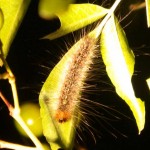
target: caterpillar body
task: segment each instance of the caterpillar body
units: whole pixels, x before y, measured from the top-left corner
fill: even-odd
[[[62,123],[68,121],[75,113],[75,111],[80,111],[79,106],[80,108],[80,99],[82,92],[84,88],[84,81],[85,81],[88,74],[88,70],[89,70],[93,60],[96,47],[96,39],[88,35],[86,35],[78,41],[63,57],[54,68],[51,72],[50,75],[51,77],[55,72],[54,78],[56,79],[51,79],[52,82],[49,81],[50,87],[56,85],[51,85],[52,83],[56,84],[57,82],[57,90],[55,87],[55,91],[51,89],[49,91],[51,96],[47,96],[47,91],[46,93],[45,88],[42,92],[45,98],[46,104],[51,105],[50,108],[53,109],[52,112],[52,117],[60,123]]]

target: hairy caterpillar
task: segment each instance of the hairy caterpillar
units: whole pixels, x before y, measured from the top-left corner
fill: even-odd
[[[64,56],[60,61],[54,68],[45,83],[45,88],[42,92],[42,98],[39,98],[44,100],[47,106],[46,106],[49,111],[53,121],[56,125],[61,128],[60,124],[64,124],[75,118],[82,117],[81,108],[80,106],[82,102],[78,101],[78,98],[83,99],[79,96],[81,96],[83,92],[82,87],[83,84],[87,78],[87,76],[85,76],[87,72],[90,67],[90,63],[86,67],[86,62],[91,62],[87,59],[91,60],[91,57],[87,57],[89,56],[84,52],[86,52],[90,51],[91,47],[92,44],[95,45],[95,42],[92,43],[91,40],[96,41],[96,37],[91,35],[92,34],[88,34],[78,41]],[[114,59],[119,57],[110,57],[106,59],[111,61],[110,65],[111,64],[115,65],[112,68],[118,69],[115,67],[119,65],[117,65],[112,62],[112,58]],[[127,78],[130,88],[131,86],[130,82]],[[121,81],[120,74],[116,77],[120,77],[119,81]],[[128,68],[127,70],[125,66],[125,71],[127,71],[127,75],[128,73]],[[114,49],[117,49],[113,44]],[[79,54],[78,50],[82,51]],[[111,47],[109,47],[109,50],[111,50]],[[123,62],[121,66],[124,66]],[[123,60],[122,55],[120,55]],[[116,34],[113,35],[116,37]],[[117,75],[118,75],[118,71],[117,70]],[[109,45],[108,43],[105,45]],[[83,48],[83,52],[82,50],[81,48]],[[113,69],[113,71],[111,73],[115,71]],[[115,81],[117,80],[115,77]],[[112,29],[111,27],[108,28]],[[46,89],[49,88],[50,90]],[[134,62],[134,60],[131,61]],[[81,120],[80,118],[79,121]]]
[[[113,113],[109,112],[112,109],[99,103],[99,97],[95,102],[96,96],[94,95],[98,95],[100,89],[98,89],[100,84],[100,77],[103,73],[101,64],[99,64],[101,60],[100,59],[99,44],[96,39],[92,37],[84,30],[82,36],[79,41],[75,42],[75,44],[71,47],[57,64],[51,72],[46,82],[45,87],[49,87],[42,90],[41,95],[47,106],[49,114],[45,115],[51,115],[54,121],[61,125],[65,124],[71,120],[71,119],[76,118],[79,120],[80,124],[84,126],[83,128],[79,126],[81,125],[75,124],[74,128],[84,129],[88,128],[93,139],[95,138],[93,133],[94,129],[90,124],[88,120],[92,120],[93,116],[95,118],[101,119],[106,125],[101,125],[107,130],[108,125],[109,127],[108,118],[103,116],[103,114],[98,107],[102,107],[105,112],[111,116],[113,116]],[[100,123],[102,122],[98,121]]]
[[[86,36],[73,46],[77,47],[75,48],[75,52],[70,60],[66,65],[67,68],[65,72],[66,74],[63,76],[62,74],[62,84],[59,96],[59,100],[58,107],[56,110],[55,118],[61,123],[66,121],[70,119],[73,112],[75,108],[73,107],[76,107],[80,97],[82,89],[83,89],[84,81],[85,80],[87,76],[87,72],[89,69],[92,62],[92,58],[94,54],[93,55],[95,48],[95,40],[88,36]]]

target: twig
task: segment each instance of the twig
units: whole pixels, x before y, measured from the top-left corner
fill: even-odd
[[[6,105],[9,110],[11,117],[12,115],[12,113],[14,108],[13,107],[7,100],[3,95],[1,91],[0,92],[0,97]]]
[[[107,15],[105,17],[100,24],[95,30],[97,30],[97,34],[96,37],[100,37],[99,36],[104,26],[108,20],[113,14],[119,4],[120,4],[121,0],[116,0],[113,5],[109,10]]]
[[[9,111],[11,116],[17,121],[27,134],[36,146],[37,148],[35,149],[43,150],[43,148],[40,142],[37,138],[37,137],[34,136],[34,135],[26,125],[21,116],[20,117],[20,113],[17,112],[19,111],[16,111],[13,107],[3,95],[1,91],[0,92],[0,97],[4,102],[8,108]]]
[[[20,150],[37,150],[37,148],[30,147],[28,146],[23,146],[19,144],[12,143],[1,140],[0,141],[0,149],[3,148],[7,149],[5,148],[9,149]]]
[[[8,108],[11,116],[16,120],[27,134],[35,145],[38,150],[43,150],[43,148],[39,140],[38,139],[31,131],[23,120],[21,116],[20,115],[20,111],[18,95],[16,85],[15,78],[7,62],[4,57],[2,49],[2,43],[0,39],[0,57],[6,70],[6,74],[5,72],[1,77],[1,78],[4,77],[4,79],[8,79],[11,86],[13,96],[14,104],[14,108],[3,95],[0,91],[0,96],[1,98],[4,102]]]
[[[145,8],[146,7],[146,3],[144,2],[141,3],[131,4],[129,7],[130,10],[133,11],[134,11]]]

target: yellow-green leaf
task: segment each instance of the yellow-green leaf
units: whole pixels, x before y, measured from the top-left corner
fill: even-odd
[[[0,0],[0,8],[2,12],[3,16],[3,26],[1,30],[0,31],[0,38],[2,42],[3,46],[3,52],[5,57],[7,56],[9,48],[12,42],[13,38],[14,38],[18,28],[24,15],[29,4],[30,0]]]
[[[147,19],[147,24],[149,28],[150,26],[150,0],[145,0],[146,5],[146,9]]]
[[[39,96],[39,100],[41,109],[41,114],[43,127],[43,131],[44,135],[51,146],[53,146],[55,150],[56,146],[58,148],[71,149],[74,143],[75,129],[76,126],[78,121],[77,117],[73,117],[65,122],[62,123],[58,122],[58,121],[55,116],[56,112],[56,108],[58,105],[59,101],[60,89],[64,80],[64,74],[66,74],[68,64],[70,63],[70,59],[73,57],[75,49],[73,48],[73,49],[68,51],[65,55],[54,68],[49,75],[42,88]],[[76,110],[72,116],[78,116],[78,111]]]
[[[66,11],[69,5],[69,4],[74,2],[74,0],[64,0],[66,1],[58,0],[40,0],[39,3],[39,12],[40,16],[47,19],[52,18],[54,17],[56,13],[64,11]]]
[[[46,36],[45,38],[47,38],[51,40],[62,36],[72,32],[86,26],[87,25],[92,23],[100,19],[106,15],[108,11],[108,10],[100,6],[92,4],[70,4],[68,10],[64,12],[58,13],[56,13],[56,16],[58,16],[60,20],[61,24],[61,26],[57,31]]]
[[[106,69],[107,73],[116,89],[117,94],[128,104],[136,120],[137,125],[138,127],[139,133],[143,130],[145,122],[145,107],[144,103],[140,98],[136,98],[135,95],[131,81],[132,74],[133,76],[135,60],[134,55],[132,51],[129,47],[125,34],[119,23],[116,18],[113,15],[108,21],[104,27],[102,31],[101,40],[101,44],[100,42],[102,57],[104,62],[106,66]]]
[[[70,150],[74,143],[75,129],[78,125],[80,121],[81,114],[80,113],[80,100],[80,95],[82,92],[83,83],[85,79],[87,74],[86,70],[88,70],[89,66],[85,67],[81,67],[81,65],[82,64],[78,64],[76,67],[70,65],[75,59],[76,57],[76,63],[81,61],[81,59],[85,59],[86,62],[84,66],[90,63],[87,62],[91,62],[92,55],[94,52],[96,45],[95,46],[98,37],[97,36],[97,30],[94,30],[87,35],[89,36],[82,37],[78,42],[74,44],[62,58],[54,68],[49,75],[42,88],[39,98],[41,109],[41,114],[43,125],[43,129],[45,137],[46,137],[49,144],[55,148],[63,148],[69,150]],[[63,122],[59,122],[56,116],[58,109],[58,105],[59,107],[61,103],[63,103],[60,99],[64,93],[69,90],[68,94],[63,97],[65,97],[64,99],[68,97],[70,102],[69,110],[64,110],[64,112],[71,113],[71,118]],[[79,68],[84,68],[80,70],[81,75],[77,78],[79,71],[78,73]],[[63,86],[68,88],[63,91],[62,90]],[[68,74],[72,74],[71,79],[68,77]],[[73,79],[77,83],[71,83]],[[76,88],[72,90],[71,87]],[[77,91],[77,94],[73,91]],[[80,47],[82,47],[82,51],[81,49]],[[80,67],[77,67],[79,65],[80,65]],[[83,53],[84,50],[84,55]],[[91,60],[86,60],[89,59]],[[72,78],[74,77],[75,79]],[[71,81],[68,80],[70,79]],[[67,99],[65,102],[66,103]]]

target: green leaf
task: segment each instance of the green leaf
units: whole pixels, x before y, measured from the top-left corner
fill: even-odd
[[[14,38],[18,28],[29,4],[30,0],[0,0],[0,4],[1,14],[4,14],[3,15],[3,21],[4,23],[2,29],[0,31],[0,38],[3,44],[3,51],[5,58],[7,55],[9,50],[10,44],[11,46],[12,41]],[[0,16],[0,21],[1,19],[1,15]]]
[[[41,115],[43,127],[43,131],[44,135],[51,146],[51,147],[57,148],[63,148],[69,150],[72,148],[74,142],[75,130],[76,125],[77,125],[78,120],[77,118],[79,117],[72,117],[67,121],[62,123],[58,122],[58,121],[55,117],[56,112],[55,107],[58,107],[54,105],[56,105],[59,103],[59,99],[55,97],[58,97],[60,88],[61,88],[62,78],[63,74],[67,73],[66,72],[67,66],[74,53],[73,54],[74,49],[69,51],[65,55],[60,61],[54,68],[49,75],[42,88],[39,96],[39,100],[41,108]],[[75,116],[78,116],[78,111],[77,110],[71,115]]]
[[[146,81],[149,88],[150,91],[150,79],[149,77]]]
[[[148,27],[150,27],[150,0],[145,0],[146,6],[147,21]]]
[[[43,127],[44,135],[51,146],[51,148],[54,147],[54,150],[57,148],[63,148],[69,150],[71,149],[74,143],[75,129],[78,125],[80,121],[81,114],[80,113],[80,101],[77,97],[76,99],[76,94],[72,96],[76,102],[72,102],[71,104],[71,108],[73,108],[72,115],[71,119],[68,120],[62,123],[59,122],[56,117],[55,117],[58,106],[58,104],[60,104],[59,100],[60,92],[62,93],[61,89],[64,85],[66,86],[66,78],[68,71],[69,66],[70,64],[73,60],[76,55],[77,51],[80,51],[79,47],[86,47],[85,51],[90,51],[94,49],[95,51],[95,45],[98,38],[97,34],[97,30],[93,30],[93,31],[89,33],[88,37],[84,37],[80,39],[77,43],[74,44],[62,58],[54,68],[49,75],[44,84],[40,93],[39,99],[41,108],[41,114]],[[81,78],[79,78],[75,81],[78,86],[75,90],[81,90],[77,92],[79,96],[82,91],[82,85],[84,81],[86,75],[85,71],[85,67],[81,72],[82,72]],[[87,40],[88,38],[88,42],[86,46],[85,44],[85,40]],[[78,79],[81,84],[81,85],[79,84],[78,83]],[[67,80],[67,81],[70,85],[70,81]],[[77,53],[80,55],[83,53]],[[88,49],[88,45],[90,48],[91,49]],[[65,98],[66,96],[68,97],[70,95],[66,95]],[[82,80],[83,79],[82,83],[80,80]],[[89,46],[89,42],[91,45]],[[88,58],[91,56],[92,58],[91,54]],[[79,67],[74,67],[77,68]]]
[[[108,10],[100,6],[92,4],[70,4],[68,10],[62,13],[56,13],[56,16],[58,16],[60,20],[61,24],[61,26],[57,31],[46,36],[45,38],[47,38],[51,40],[62,36],[72,32],[92,23],[103,17],[107,14]]]
[[[74,0],[64,0],[66,1],[58,0],[40,0],[39,3],[39,12],[40,16],[47,19],[52,18],[54,17],[56,13],[64,11],[68,8],[69,4],[74,2]]]
[[[132,74],[133,76],[135,60],[134,55],[132,51],[129,47],[125,34],[119,23],[116,18],[113,15],[106,24],[102,32],[101,39],[101,44],[100,42],[102,57],[104,62],[106,66],[106,69],[107,73],[116,89],[117,94],[128,104],[134,116],[135,117],[139,132],[139,134],[144,127],[145,121],[145,107],[144,102],[142,102],[140,98],[136,98],[135,95],[131,81]]]

